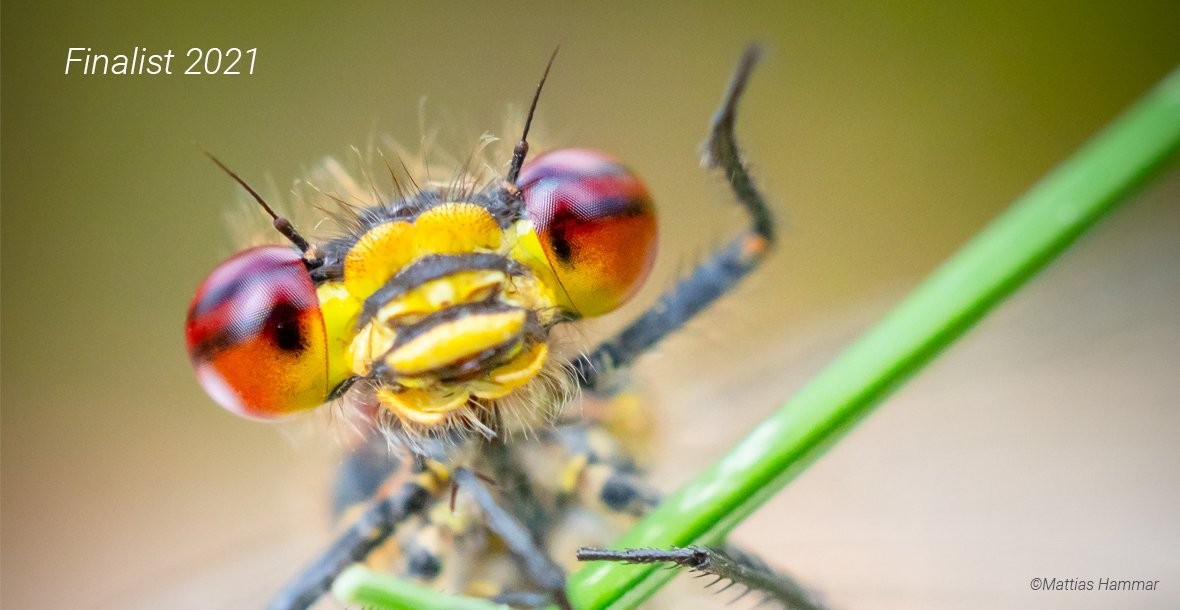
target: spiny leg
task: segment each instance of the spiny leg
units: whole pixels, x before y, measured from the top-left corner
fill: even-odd
[[[460,489],[470,493],[484,514],[486,527],[500,538],[516,559],[525,569],[531,580],[551,595],[552,601],[565,610],[572,610],[565,589],[566,580],[564,571],[539,547],[527,528],[518,520],[499,505],[481,479],[473,472],[467,469],[462,468],[455,470],[454,479]]]
[[[734,131],[737,104],[760,53],[758,46],[750,46],[744,53],[724,96],[722,104],[712,119],[710,134],[704,145],[703,166],[723,169],[737,199],[750,216],[750,227],[696,268],[692,274],[660,298],[656,305],[613,338],[601,344],[590,354],[574,363],[583,384],[593,390],[598,385],[600,372],[626,365],[723,295],[759,264],[774,241],[773,218],[764,199],[753,183],[739,150]],[[726,579],[766,593],[790,608],[813,610],[823,608],[803,588],[787,576],[776,573],[755,557],[731,547],[720,549],[692,547],[668,551],[641,549],[618,551],[583,549],[578,552],[578,560],[612,560],[633,563],[669,562],[719,577],[715,582]],[[653,504],[658,495],[644,487],[638,478],[622,474],[610,476],[597,493],[603,503],[619,512],[634,514],[637,504],[623,499],[640,497]]]
[[[739,597],[744,597],[749,591],[757,591],[793,610],[826,610],[824,606],[810,593],[790,577],[776,572],[759,559],[727,544],[724,548],[698,547],[675,548],[666,550],[641,548],[637,549],[613,550],[585,548],[579,549],[576,557],[582,561],[614,561],[630,564],[667,563],[683,567],[702,576],[712,576],[717,577],[705,587],[706,589],[724,580],[731,581],[716,592],[720,593],[739,583],[747,588]]]
[[[800,610],[822,610],[823,606],[810,595],[805,588],[786,575],[776,572],[760,559],[727,543],[722,549],[692,547],[668,550],[647,549],[607,550],[581,547],[576,553],[580,561],[608,560],[629,563],[649,563],[666,562],[685,567],[698,573],[717,577],[707,588],[723,580],[732,581],[718,592],[725,590],[736,583],[746,587],[746,591],[762,591],[768,598],[780,601],[785,607]],[[600,454],[591,449],[594,427],[568,426],[562,429],[561,439],[571,454],[566,470],[571,482],[568,492],[577,496],[582,504],[633,517],[640,517],[660,503],[660,494],[633,472],[624,455],[611,452]]]
[[[664,294],[654,306],[614,337],[597,346],[594,351],[573,363],[584,386],[593,389],[599,385],[601,373],[625,366],[666,336],[683,326],[686,322],[735,286],[737,282],[759,264],[774,241],[773,218],[764,198],[754,185],[738,147],[734,131],[737,103],[745,88],[753,68],[761,53],[759,46],[753,45],[746,49],[726,91],[722,104],[712,119],[710,133],[703,146],[702,166],[723,170],[738,202],[745,208],[750,217],[750,227],[697,267],[693,273]]]
[[[717,591],[723,591],[736,583],[747,587],[742,596],[751,591],[761,591],[770,598],[778,600],[787,608],[802,610],[824,610],[824,606],[814,599],[804,587],[788,576],[777,572],[760,559],[727,543],[723,549],[692,547],[670,550],[642,549],[611,550],[591,548],[579,548],[576,556],[579,561],[621,561],[625,563],[645,563],[670,562],[703,574],[711,574],[717,577],[707,588],[723,579],[732,582]],[[644,485],[636,477],[624,475],[610,477],[612,492],[605,485],[600,492],[604,504],[609,507],[614,503],[607,500],[610,496],[651,499],[658,498],[658,493]],[[634,514],[636,503],[620,505],[619,513]]]
[[[415,477],[404,483],[393,492],[375,501],[337,538],[335,542],[294,579],[281,589],[268,606],[268,610],[281,610],[306,609],[331,588],[333,581],[349,565],[362,560],[393,533],[397,526],[412,516],[421,512],[444,486],[442,479],[446,476],[422,464]]]

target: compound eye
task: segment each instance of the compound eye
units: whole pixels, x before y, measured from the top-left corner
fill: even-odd
[[[639,178],[606,153],[585,149],[562,149],[540,155],[522,168],[518,183],[523,192],[526,208],[550,267],[564,292],[565,308],[580,316],[595,316],[615,310],[639,289],[651,269],[656,249],[656,218],[649,193]]]
[[[199,381],[212,398],[229,411],[248,418],[271,419],[322,404],[329,395],[325,326],[315,288],[298,252],[288,247],[265,246],[245,250],[222,263],[200,285],[191,303],[186,324],[187,349]]]

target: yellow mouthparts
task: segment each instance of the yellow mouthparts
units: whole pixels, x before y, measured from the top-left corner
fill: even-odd
[[[432,371],[476,357],[482,352],[502,346],[519,337],[526,320],[525,310],[517,310],[467,315],[451,321],[440,323],[391,350],[384,360],[395,376],[412,376]]]
[[[436,385],[420,388],[410,388],[400,391],[384,388],[377,392],[377,400],[401,419],[419,425],[430,426],[442,423],[452,411],[464,408],[475,399],[493,400],[504,396],[533,379],[545,363],[548,351],[547,344],[539,343],[527,350],[522,351],[506,363],[495,368],[481,377],[464,382]]]

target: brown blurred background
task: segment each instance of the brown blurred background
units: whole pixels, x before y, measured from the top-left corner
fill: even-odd
[[[722,453],[990,218],[1179,62],[1180,4],[1041,2],[1036,8],[956,7],[949,3],[900,3],[887,8],[844,3],[573,5],[566,3],[370,3],[342,9],[314,2],[255,9],[227,2],[194,4],[5,2],[2,28],[3,186],[2,605],[6,608],[254,608],[330,537],[325,497],[337,459],[333,434],[308,425],[279,428],[240,421],[217,409],[193,380],[180,337],[184,313],[195,284],[234,247],[223,218],[239,201],[233,184],[201,156],[193,141],[217,153],[251,181],[287,185],[326,155],[342,155],[378,133],[417,143],[420,96],[427,95],[426,121],[463,148],[527,101],[549,51],[562,46],[537,118],[546,143],[610,149],[645,176],[661,207],[662,244],[655,281],[627,312],[632,313],[740,224],[721,183],[696,169],[696,147],[738,52],[752,39],[769,49],[743,104],[738,128],[757,174],[787,227],[781,249],[765,271],[639,366],[637,378],[655,393],[663,430],[655,481],[667,490]],[[945,355],[738,531],[737,537],[798,574],[840,608],[1160,608],[1180,605],[1180,448],[1180,173],[1172,169]],[[136,46],[183,55],[191,47],[258,47],[254,76],[63,76],[69,46],[126,54]],[[1161,590],[1152,593],[1030,592],[1031,577],[1159,579]],[[725,603],[683,584],[663,602],[686,597],[712,608]],[[591,338],[628,318],[625,312],[590,328]]]

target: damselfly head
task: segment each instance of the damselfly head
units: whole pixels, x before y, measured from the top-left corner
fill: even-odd
[[[308,240],[240,177],[214,157],[209,157],[252,195],[292,246],[253,247],[227,260],[200,285],[189,310],[186,333],[189,354],[201,384],[218,403],[236,414],[259,419],[278,418],[341,397],[378,421],[397,438],[412,440],[469,431],[496,437],[510,421],[526,426],[556,414],[570,393],[571,376],[549,353],[549,332],[558,323],[611,312],[633,295],[648,274],[654,257],[656,224],[651,199],[643,183],[610,155],[585,149],[556,150],[526,163],[528,132],[553,56],[535,94],[505,177],[475,188],[465,168],[446,186],[410,177],[414,190],[406,193],[390,169],[394,192],[362,209],[333,196],[350,231],[319,243]]]
[[[267,246],[242,251],[214,270],[198,289],[189,310],[186,335],[190,357],[202,385],[219,404],[236,414],[258,419],[273,419],[314,407],[340,396],[369,410],[397,434],[411,438],[471,431],[494,437],[511,421],[527,425],[555,414],[573,381],[549,352],[549,331],[559,323],[611,312],[633,295],[646,277],[654,258],[656,221],[651,199],[642,181],[611,156],[584,148],[552,151],[523,164],[516,182],[495,181],[479,189],[422,184],[412,196],[392,196],[368,208],[347,212],[360,220],[349,234],[299,247]]]

